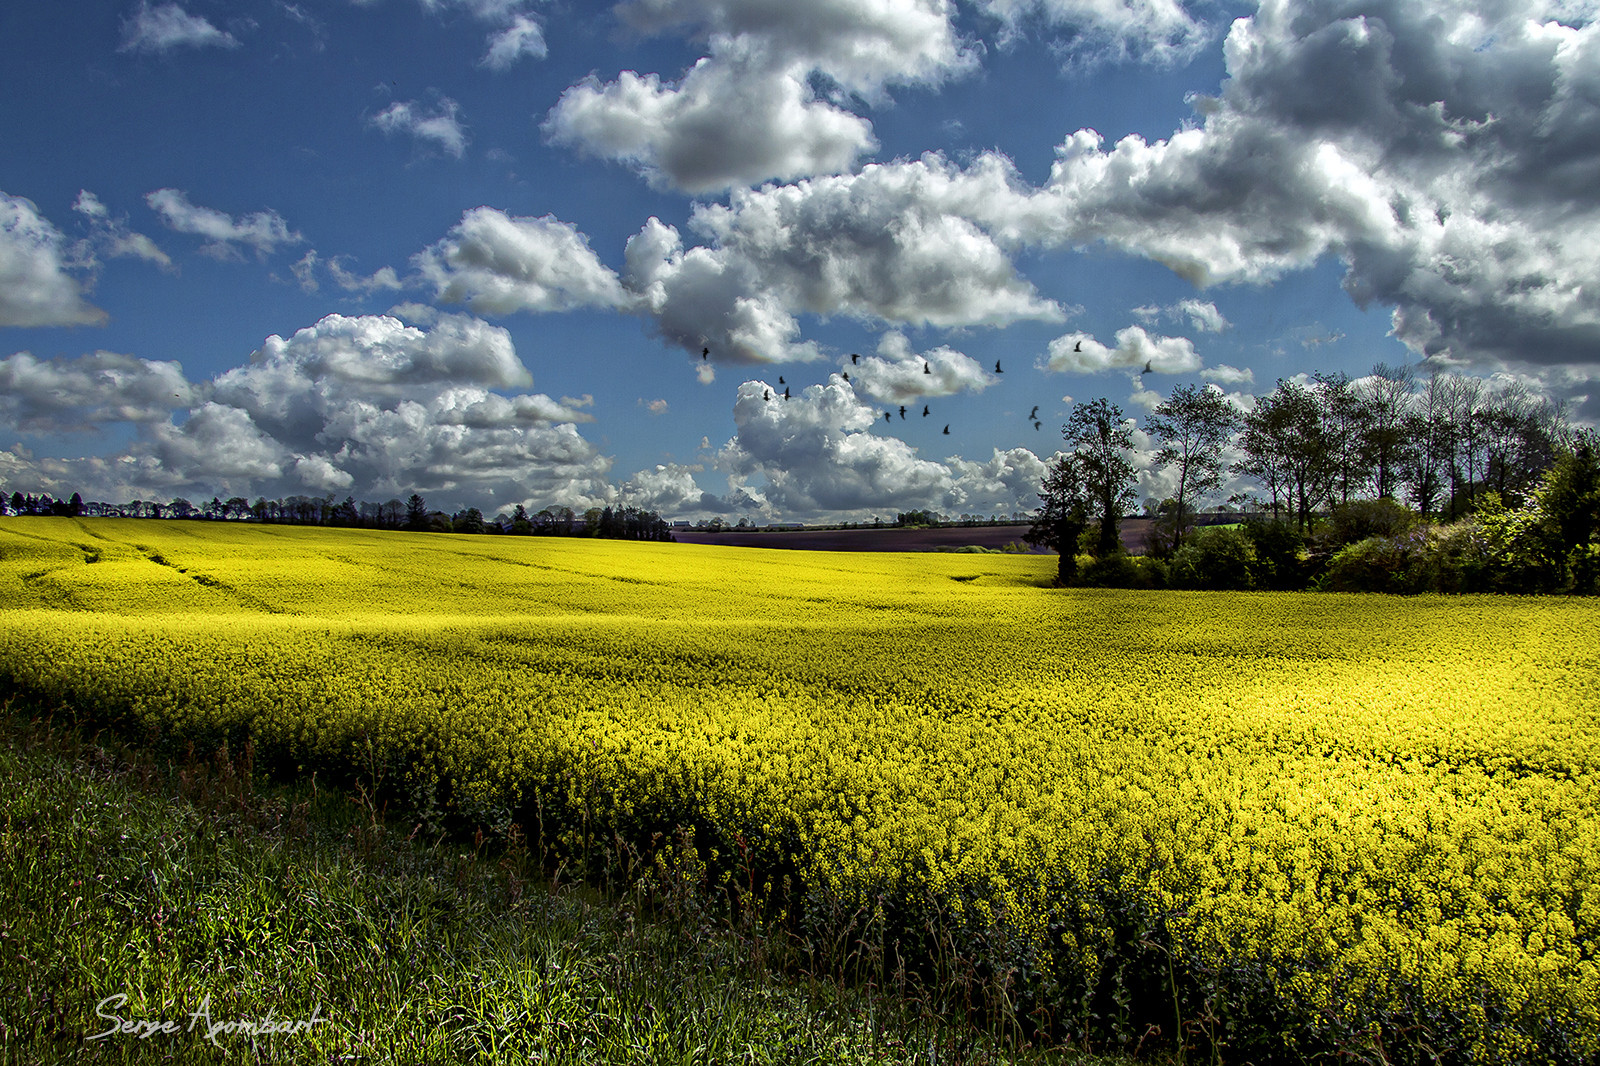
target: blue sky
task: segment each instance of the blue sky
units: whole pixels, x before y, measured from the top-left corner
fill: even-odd
[[[108,499],[310,494],[378,501],[419,491],[436,507],[633,503],[675,518],[854,519],[919,507],[953,513],[1028,510],[1072,402],[1104,395],[1138,418],[1176,384],[1211,381],[1245,407],[1282,377],[1404,364],[1532,386],[1592,423],[1600,321],[1600,38],[1593,4],[1560,1],[1209,3],[1143,0],[634,0],[616,5],[514,0],[86,0],[0,10],[0,363],[0,487]]]

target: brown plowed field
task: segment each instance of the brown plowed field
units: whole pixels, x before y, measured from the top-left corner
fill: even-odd
[[[801,550],[918,552],[973,545],[997,550],[1010,543],[1021,541],[1028,528],[1027,524],[964,527],[809,530],[757,532],[676,530],[674,534],[677,542]],[[1148,519],[1125,519],[1120,525],[1121,538],[1127,550],[1134,553],[1143,552]]]
[[[996,526],[775,531],[767,532],[736,532],[674,531],[678,542],[805,550],[916,552],[973,545],[997,549],[1022,538],[1028,527],[1024,524]]]

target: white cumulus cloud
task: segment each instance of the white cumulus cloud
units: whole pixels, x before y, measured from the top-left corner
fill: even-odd
[[[914,352],[903,334],[891,331],[879,342],[879,356],[863,356],[857,364],[845,366],[850,371],[852,385],[860,392],[886,403],[912,404],[926,397],[948,396],[963,392],[981,392],[996,380],[972,358],[946,346],[941,346],[919,354]]]
[[[158,422],[128,450],[122,483],[163,489],[192,486],[195,491],[238,493],[347,492],[366,499],[418,492],[456,501],[583,506],[612,497],[608,476],[611,461],[580,435],[576,424],[591,421],[588,397],[558,399],[521,391],[532,383],[505,330],[464,315],[438,315],[430,330],[406,325],[389,316],[329,316],[289,337],[271,336],[245,363],[218,376],[206,390],[210,398],[180,423]]]
[[[77,357],[40,359],[25,351],[0,359],[0,421],[13,429],[42,433],[89,429],[111,422],[149,423],[166,420],[175,409],[186,408],[199,401],[203,391],[187,382],[179,363],[148,360],[103,350]]]
[[[170,258],[149,236],[129,230],[126,218],[113,215],[99,198],[87,190],[81,190],[72,208],[87,220],[91,228],[90,246],[98,253],[111,258],[126,257],[139,258],[166,268],[173,266]]]
[[[1200,368],[1201,361],[1189,339],[1181,337],[1152,336],[1142,327],[1130,326],[1116,332],[1114,346],[1107,346],[1086,333],[1076,331],[1050,341],[1045,368],[1054,372],[1092,373],[1111,369],[1130,368],[1168,374],[1188,373]]]
[[[118,51],[160,53],[179,47],[212,47],[235,48],[241,43],[229,33],[220,30],[204,18],[187,13],[176,3],[168,3],[153,7],[146,0],[142,0],[133,16],[123,23],[123,39]]]
[[[286,221],[274,211],[266,210],[235,218],[219,210],[193,204],[184,191],[164,187],[146,195],[146,201],[160,216],[164,224],[174,231],[195,235],[208,239],[202,251],[220,257],[237,255],[236,245],[247,245],[263,256],[284,245],[295,245],[305,241],[301,235],[290,230]]]
[[[708,193],[772,178],[787,179],[846,171],[877,146],[870,123],[816,88],[819,80],[848,93],[878,94],[887,84],[934,83],[970,67],[973,57],[954,32],[948,0],[822,0],[804,5],[777,5],[761,0],[637,0],[618,8],[625,21],[647,33],[680,32],[709,42],[709,53],[675,80],[627,71],[607,83],[594,76],[569,88],[547,116],[543,128],[552,140],[598,156],[631,163],[655,183]]]
[[[419,142],[445,152],[458,159],[463,156],[468,139],[467,133],[460,119],[459,104],[447,97],[442,97],[430,108],[416,101],[394,102],[371,118],[370,124],[385,133],[409,135]]]
[[[617,308],[631,303],[614,272],[600,262],[584,235],[576,227],[548,215],[537,218],[511,216],[490,207],[469,209],[448,235],[413,258],[421,277],[434,286],[437,299],[449,303],[463,303],[480,313],[509,314],[517,311],[546,312],[588,307]]]
[[[1234,21],[1225,46],[1228,74],[1219,96],[1194,101],[1202,123],[1152,143],[1131,135],[1108,149],[1095,131],[1082,130],[1063,141],[1048,186],[1025,207],[1045,242],[1099,241],[1166,264],[1195,283],[1265,282],[1331,254],[1348,264],[1344,286],[1356,302],[1393,305],[1394,333],[1420,355],[1484,365],[1569,365],[1593,368],[1600,341],[1600,187],[1591,179],[1599,162],[1600,27],[1591,5],[1515,0],[1489,6],[1458,0],[1423,5],[1400,0],[1265,0],[1253,16]]]
[[[1001,21],[1007,36],[1021,36],[1036,23],[1047,32],[1054,31],[1061,51],[1070,64],[1084,66],[1131,60],[1157,65],[1170,65],[1190,59],[1213,38],[1209,29],[1177,0],[979,0],[978,8]]]
[[[106,313],[86,301],[81,283],[70,272],[81,267],[73,259],[61,231],[40,215],[33,201],[0,192],[0,326],[38,327],[101,324],[106,320]]]
[[[509,25],[491,35],[488,49],[481,64],[495,71],[507,71],[525,56],[541,60],[547,56],[548,48],[540,25],[528,15],[514,14]]]

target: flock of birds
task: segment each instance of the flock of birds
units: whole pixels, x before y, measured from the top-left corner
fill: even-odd
[[[1036,430],[1042,429],[1042,421],[1037,417],[1039,406],[1035,404],[1028,417]],[[785,401],[792,397],[784,377],[780,375],[777,383],[785,386],[782,396]],[[907,406],[899,405],[898,412],[901,420],[906,420]],[[764,391],[764,401],[770,402],[773,398],[772,390],[767,387]],[[702,346],[702,361],[709,361],[709,346]],[[850,357],[852,365],[859,366],[859,353],[852,353]],[[930,364],[924,359],[923,374],[932,375]],[[1003,374],[1001,360],[996,360],[994,373]],[[885,422],[893,422],[893,411],[884,411]],[[928,417],[931,409],[925,404],[922,411],[922,417]],[[841,377],[847,383],[850,379],[848,371],[841,371]],[[950,435],[950,427],[947,423],[942,430],[943,435]],[[1151,368],[1148,361],[1143,373],[1149,373]],[[1081,351],[1081,341],[1075,346],[1074,351]]]

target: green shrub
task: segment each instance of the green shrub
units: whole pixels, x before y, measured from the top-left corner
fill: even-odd
[[[1409,533],[1396,536],[1372,536],[1341,548],[1333,555],[1317,586],[1326,591],[1412,594],[1428,590],[1432,583],[1429,547],[1425,533]]]
[[[1128,588],[1137,587],[1139,572],[1133,556],[1118,552],[1095,558],[1080,570],[1082,584],[1096,587],[1117,588]]]
[[[1255,551],[1249,534],[1239,527],[1213,527],[1197,530],[1174,553],[1168,566],[1169,582],[1174,588],[1247,590],[1255,587]]]
[[[1305,538],[1292,523],[1262,519],[1250,519],[1240,527],[1250,543],[1254,558],[1252,571],[1255,587],[1272,590],[1292,590],[1302,588],[1306,582],[1307,569],[1303,556]]]
[[[1331,556],[1344,547],[1373,538],[1392,538],[1408,532],[1419,524],[1420,518],[1413,510],[1394,500],[1381,498],[1356,500],[1334,506],[1326,519],[1319,523],[1316,532],[1316,540],[1321,550]]]
[[[1093,587],[1136,589],[1158,589],[1167,587],[1167,567],[1163,561],[1147,556],[1134,556],[1121,552],[1105,556],[1086,558],[1081,556],[1078,561],[1078,577],[1074,584]]]
[[[1427,534],[1427,550],[1428,590],[1446,593],[1459,593],[1485,591],[1490,587],[1491,562],[1487,545],[1477,521],[1468,519],[1445,526],[1430,528]]]

